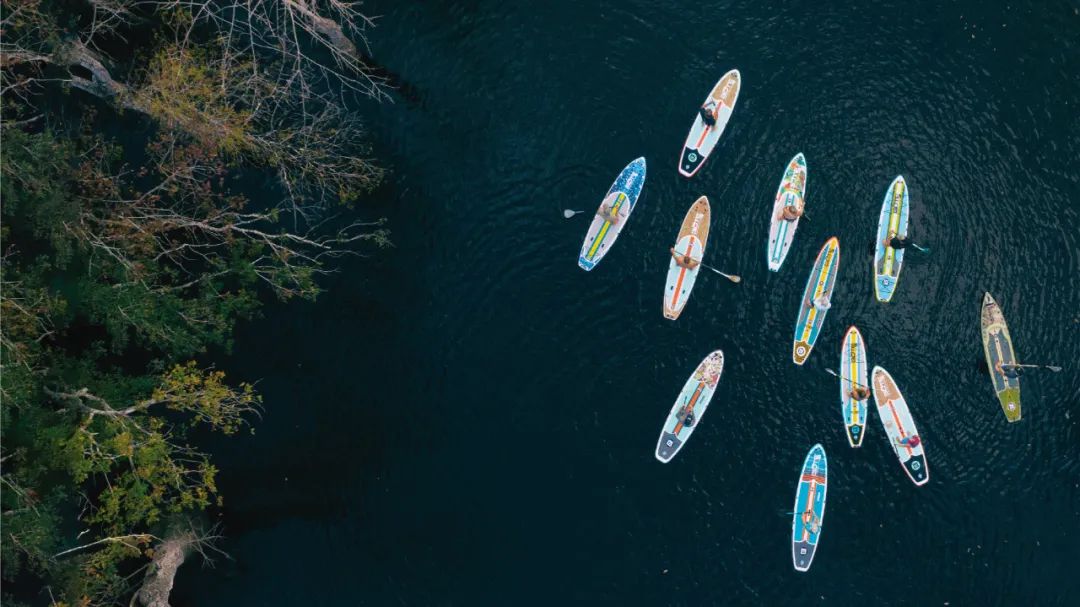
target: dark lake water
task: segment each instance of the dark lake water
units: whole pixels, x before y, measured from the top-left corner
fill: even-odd
[[[1080,8],[1076,2],[781,2],[375,2],[363,6],[381,19],[371,38],[373,56],[411,87],[391,105],[356,104],[369,120],[374,153],[393,173],[361,214],[390,218],[396,248],[344,264],[318,303],[275,305],[240,330],[233,355],[220,363],[235,379],[259,380],[267,411],[255,434],[216,448],[226,506],[220,514],[234,561],[182,570],[175,597],[185,605],[1078,605],[1080,598]],[[846,444],[835,377],[843,331],[851,323],[866,336],[869,361],[889,369],[908,400],[926,447],[932,480],[916,488],[897,463],[874,412],[861,449]],[[687,208],[702,193],[713,203],[707,262],[744,278],[740,286],[703,272],[681,318],[673,324],[660,314],[668,251]],[[980,363],[979,310],[984,290],[1000,302],[1022,360],[1065,366],[1063,373],[1033,372],[1022,378],[1023,421],[1008,425]],[[589,214],[563,220],[562,208],[594,210],[619,170],[642,154],[649,162],[644,192],[617,245],[591,274],[575,266]],[[887,306],[873,299],[870,249],[885,188],[900,173],[910,187],[912,235],[932,253],[907,255],[897,294]],[[715,397],[687,447],[667,466],[653,459],[657,435],[679,389],[702,356],[720,347],[728,360]],[[830,457],[828,503],[816,559],[805,575],[792,570],[789,514],[803,457],[819,441]],[[676,175],[679,151],[698,104],[721,74],[740,68],[744,85],[733,117],[712,158],[692,181]],[[808,271],[822,242],[835,234],[842,249],[836,292],[821,338],[804,368],[791,363],[792,330]],[[801,150],[809,165],[807,213],[781,272],[766,271],[768,216],[785,162]]]

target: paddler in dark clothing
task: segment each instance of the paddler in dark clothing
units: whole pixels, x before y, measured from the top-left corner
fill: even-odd
[[[694,422],[694,418],[692,410],[689,406],[684,405],[680,410],[677,416],[683,427],[692,427]]]
[[[994,367],[1007,378],[1012,379],[1018,379],[1022,372],[1022,368],[1012,364],[1003,364],[999,361]]]
[[[905,237],[897,235],[883,240],[883,245],[897,250],[901,250],[911,245],[911,240]]]
[[[712,127],[716,125],[716,119],[714,115],[714,111],[716,107],[716,103],[709,101],[699,109],[699,114],[702,120],[708,127]]]

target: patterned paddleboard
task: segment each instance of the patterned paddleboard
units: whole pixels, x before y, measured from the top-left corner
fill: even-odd
[[[837,275],[840,256],[839,240],[834,236],[822,246],[808,279],[801,302],[794,333],[793,360],[797,365],[802,365],[808,357],[819,335],[828,310],[815,308],[810,302],[823,296],[831,299]]]
[[[718,350],[708,355],[699,365],[683,387],[666,420],[658,440],[655,457],[663,463],[669,462],[679,451],[691,435],[703,416],[714,393],[722,371],[724,359],[722,351]],[[693,422],[690,426],[685,423],[688,415],[693,415]]]
[[[619,175],[604,198],[595,215],[583,243],[577,264],[586,271],[593,269],[607,253],[618,237],[626,223],[638,199],[646,177],[646,160],[642,157],[631,162]],[[618,215],[618,223],[612,223],[608,218],[600,216],[606,208],[614,208]]]
[[[888,440],[906,473],[916,485],[923,485],[929,481],[929,473],[922,440],[916,447],[901,443],[902,439],[918,436],[918,432],[906,402],[889,373],[879,366],[875,366],[872,373],[872,381],[873,393],[878,412]]]
[[[674,248],[680,256],[688,252],[692,258],[700,262],[703,258],[708,237],[711,213],[707,197],[701,196],[689,209],[684,219]],[[663,308],[664,316],[673,320],[679,317],[693,289],[700,266],[690,270],[680,266],[671,257],[665,287]]]
[[[716,122],[715,126],[706,125],[699,114],[696,115],[694,123],[686,139],[680,158],[679,173],[686,177],[692,177],[701,167],[714,149],[730,118],[737,100],[741,83],[741,76],[736,68],[725,74],[716,84],[702,105],[709,105],[713,110]]]
[[[997,365],[1016,363],[1012,340],[1000,307],[988,292],[984,294],[981,318],[981,331],[985,354],[994,388],[1008,422],[1015,422],[1021,420],[1020,387],[1019,378],[1007,378]]]
[[[875,295],[880,302],[889,302],[892,298],[903,262],[904,250],[898,250],[885,246],[884,239],[896,236],[906,237],[908,232],[909,197],[906,183],[902,176],[897,176],[887,190],[881,209],[875,243],[874,271],[875,275]]]
[[[792,243],[799,220],[787,221],[778,217],[782,208],[786,206],[793,206],[800,207],[804,204],[806,187],[807,167],[804,155],[800,152],[788,164],[777,191],[770,220],[770,228],[767,252],[768,269],[775,272],[779,270],[785,258]]]
[[[864,342],[861,334],[855,326],[850,326],[844,338],[841,351],[840,367],[841,373],[840,387],[843,419],[849,443],[853,447],[860,447],[864,438],[869,396],[861,401],[855,400],[850,394],[853,388],[857,386],[869,389],[867,377],[867,362]]]
[[[827,457],[821,444],[815,444],[805,458],[797,488],[792,525],[792,551],[794,567],[798,571],[807,571],[811,565],[821,533],[826,501],[827,479]]]

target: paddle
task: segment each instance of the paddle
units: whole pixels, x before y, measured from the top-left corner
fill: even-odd
[[[563,213],[564,218],[568,219],[573,217],[577,214],[583,213],[586,211],[577,211],[569,209],[565,209]]]
[[[912,247],[921,252],[925,254],[929,254],[931,249],[922,247],[914,243],[910,243]]]
[[[741,282],[741,277],[737,275],[733,275],[727,274],[711,266],[704,263],[699,260],[691,258],[694,261],[698,262],[699,266],[703,267],[723,276],[732,282],[737,284]]]
[[[849,379],[843,377],[838,374],[833,370],[829,368],[826,368],[825,371],[831,375],[848,382],[857,387],[861,387],[865,388],[867,386],[862,386],[862,385]]]
[[[1045,368],[1050,370],[1053,372],[1058,372],[1062,371],[1062,367],[1050,365],[1026,364],[1017,364],[1003,364],[1002,368],[1008,367],[1011,368]]]
[[[723,276],[728,279],[732,282],[737,284],[741,282],[741,277],[737,275],[730,275],[723,272],[713,267],[700,262],[699,261],[699,265],[714,272]]]

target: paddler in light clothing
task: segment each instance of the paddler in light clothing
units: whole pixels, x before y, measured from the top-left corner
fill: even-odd
[[[831,306],[831,302],[827,293],[823,293],[815,298],[806,302],[811,307],[822,312],[827,311]]]
[[[689,253],[683,254],[679,254],[674,247],[670,247],[670,253],[678,266],[685,268],[692,271],[700,265],[700,261],[693,259]]]
[[[609,222],[613,225],[618,225],[620,220],[620,216],[618,211],[613,204],[604,203],[598,211],[596,215],[602,219]]]

